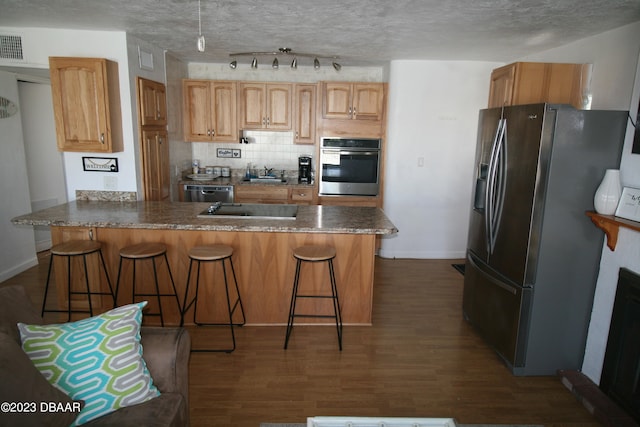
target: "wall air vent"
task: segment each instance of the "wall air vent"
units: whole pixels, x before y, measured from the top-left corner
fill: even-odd
[[[0,59],[4,59],[17,62],[20,62],[24,60],[23,54],[22,43],[22,36],[0,34]]]

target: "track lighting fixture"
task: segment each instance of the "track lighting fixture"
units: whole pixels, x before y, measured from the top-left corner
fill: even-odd
[[[266,52],[249,52],[231,53],[229,56],[233,58],[245,56],[248,57],[252,57],[250,65],[252,69],[256,69],[258,66],[258,57],[270,56],[274,58],[272,62],[272,68],[275,70],[279,69],[279,58],[293,57],[291,64],[291,69],[297,69],[299,58],[306,59],[306,58],[313,59],[313,66],[317,71],[321,66],[321,60],[330,60],[334,69],[339,72],[342,66],[335,61],[340,58],[336,56],[325,56],[316,54],[295,52],[290,48],[280,48],[276,51]],[[237,62],[234,58],[229,65],[231,69],[237,69]]]

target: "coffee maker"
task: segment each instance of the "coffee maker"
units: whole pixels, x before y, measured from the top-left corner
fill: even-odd
[[[311,176],[312,172],[311,157],[307,156],[300,156],[298,161],[298,165],[299,169],[298,176],[299,176],[298,181],[300,183],[305,183],[310,184],[312,180]]]

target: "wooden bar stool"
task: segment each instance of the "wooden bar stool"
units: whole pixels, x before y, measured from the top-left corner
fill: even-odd
[[[116,299],[119,291],[122,268],[124,260],[131,260],[133,264],[132,293],[131,303],[136,303],[136,297],[153,297],[157,298],[158,308],[158,312],[145,313],[145,316],[160,316],[161,326],[164,326],[164,320],[162,306],[162,297],[174,297],[176,301],[179,313],[182,313],[179,299],[166,254],[167,249],[165,244],[153,242],[146,242],[128,246],[121,249],[119,253],[120,257],[116,290]],[[136,292],[136,261],[144,261],[149,259],[152,263],[155,285],[155,293]],[[157,257],[163,257],[165,261],[173,292],[165,293],[161,293],[159,285],[156,263]]]
[[[336,322],[338,341],[340,352],[342,349],[342,320],[333,264],[333,260],[336,256],[336,252],[335,248],[327,246],[307,245],[293,249],[293,256],[297,259],[296,269],[290,306],[284,349],[287,349],[288,343],[294,324],[294,318],[298,317],[315,318],[334,318]],[[304,295],[298,293],[301,264],[303,261],[308,262],[327,262],[329,269],[329,275],[331,287],[331,295]],[[296,314],[296,302],[298,298],[329,298],[333,300],[334,315],[318,314]]]
[[[50,250],[51,254],[44,294],[41,315],[47,312],[65,312],[69,315],[67,321],[71,321],[71,313],[87,313],[93,317],[92,295],[109,295],[113,299],[114,307],[116,302],[115,296],[107,271],[101,248],[101,242],[93,240],[71,240],[53,246]],[[67,310],[49,309],[46,308],[47,297],[50,283],[50,278],[55,256],[64,257],[67,259]],[[102,268],[109,288],[109,292],[101,291],[92,291],[89,282],[89,277],[87,265],[87,255],[97,253],[100,259]],[[84,279],[86,287],[86,291],[72,291],[72,280],[71,276],[72,270],[72,258],[82,256],[84,275]],[[72,309],[71,304],[71,295],[86,295],[88,302],[88,310]]]
[[[229,353],[235,350],[236,346],[234,326],[243,326],[245,323],[245,316],[232,259],[233,248],[227,245],[217,244],[213,245],[198,246],[191,248],[188,253],[190,260],[184,299],[181,326],[184,320],[184,316],[188,309],[193,305],[193,320],[196,325],[201,326],[229,326],[231,332],[232,342],[232,347],[227,349],[192,349],[193,352],[225,352]],[[199,292],[200,267],[203,262],[214,262],[221,261],[224,280],[229,323],[205,323],[197,321],[197,304]],[[225,259],[229,261],[233,277],[237,297],[232,306],[230,296],[225,263]],[[187,305],[192,268],[195,261],[197,266],[195,289],[195,295]],[[239,307],[241,311],[242,319],[241,323],[234,323],[233,318],[235,311]]]

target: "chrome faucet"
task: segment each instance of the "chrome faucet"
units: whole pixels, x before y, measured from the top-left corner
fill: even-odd
[[[273,169],[274,168],[267,168],[265,165],[264,168],[264,175],[265,177],[270,176],[271,176]]]
[[[213,214],[221,207],[222,203],[223,202],[218,201],[212,204],[211,204],[207,210],[208,215],[209,214]]]

